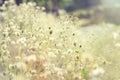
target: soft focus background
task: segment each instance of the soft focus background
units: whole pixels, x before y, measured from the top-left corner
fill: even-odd
[[[55,79],[62,80],[120,80],[120,41],[120,0],[11,0],[10,5],[8,0],[0,0],[0,39],[0,80],[10,80],[6,77],[15,77],[11,80],[16,80],[20,78],[19,80],[30,80],[28,76],[33,80],[57,80]],[[16,65],[20,61],[19,67],[28,69],[25,74],[20,74],[24,72],[21,71],[19,76],[14,75],[19,69],[10,64],[14,63]],[[39,78],[39,71],[43,72],[43,74],[45,70],[47,72],[43,75],[50,79]],[[8,71],[7,73],[12,73],[5,77],[3,76],[1,72]],[[28,53],[22,56],[17,55],[16,57],[16,53],[20,53],[18,52],[24,53]],[[24,57],[27,59],[33,60],[33,62],[29,61],[24,63]],[[9,56],[3,58],[4,53],[10,53]],[[44,61],[44,56],[49,58],[41,63],[40,60],[43,59]],[[76,67],[76,60],[81,62]],[[35,68],[35,70],[33,65],[36,65],[41,68]],[[40,53],[47,53],[50,55],[45,55]],[[9,51],[7,52],[4,51],[4,48]],[[78,67],[82,65],[81,69]],[[34,54],[36,55],[31,55],[30,53]],[[57,54],[61,52],[63,54]],[[74,54],[68,54],[72,52]],[[34,72],[32,74],[31,69]],[[40,58],[37,57],[39,54]],[[79,57],[77,53],[81,56]],[[68,72],[70,74],[65,74]],[[26,75],[27,77],[29,79],[26,79]],[[36,75],[31,77],[34,74]],[[39,66],[36,64],[40,64]],[[37,72],[37,78],[36,76]],[[75,62],[74,60],[75,57]],[[77,58],[76,55],[77,54]]]
[[[74,16],[78,17],[79,19],[84,21],[84,20],[86,21],[82,24],[79,25],[86,25],[99,23],[104,22],[118,24],[120,23],[119,17],[120,17],[119,11],[120,9],[120,0],[15,0],[17,5],[18,5],[25,2],[27,3],[30,2],[34,2],[38,5],[36,6],[42,6],[44,7],[46,12],[50,13],[54,13],[54,14],[58,15],[65,11],[66,12],[71,15]],[[3,4],[5,0],[0,0],[0,5],[2,5]]]

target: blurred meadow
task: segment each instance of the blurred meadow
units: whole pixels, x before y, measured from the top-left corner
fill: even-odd
[[[0,0],[0,80],[120,80],[120,40],[120,11],[120,0]]]

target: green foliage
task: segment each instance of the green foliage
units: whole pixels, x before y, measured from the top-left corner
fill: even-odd
[[[72,3],[72,0],[54,0],[58,2],[57,3],[60,8],[64,8],[68,6]],[[51,7],[52,3],[53,3],[52,0],[36,0],[38,7],[39,6],[45,6],[46,1],[47,2],[49,7]],[[29,0],[30,2],[34,2],[35,0]],[[23,0],[23,2],[26,2],[26,0]]]

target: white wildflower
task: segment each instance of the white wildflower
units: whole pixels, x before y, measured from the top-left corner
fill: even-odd
[[[41,33],[39,36],[41,37],[39,38],[44,38],[45,36],[45,35]]]
[[[9,69],[10,69],[14,68],[14,64],[9,64]]]
[[[72,53],[74,51],[72,49],[68,49],[67,52],[68,53]]]
[[[37,5],[36,9],[40,9],[39,5],[38,7]]]
[[[35,5],[31,2],[29,2],[28,4],[29,6],[33,6]]]
[[[27,41],[25,37],[23,37],[17,40],[17,44],[22,43],[23,44]]]
[[[56,46],[61,48],[62,47],[62,43],[58,43],[57,45],[56,43]]]
[[[26,61],[31,62],[31,61],[35,62],[37,59],[35,54],[33,54],[28,56],[27,56],[23,59]]]
[[[119,34],[116,32],[111,33],[113,34],[113,38],[116,40],[118,38]]]
[[[9,22],[9,23],[12,27],[14,24],[13,22]]]
[[[7,35],[6,41],[11,41],[11,38],[8,36]]]
[[[16,30],[17,26],[14,25],[10,27],[13,28],[11,29]]]
[[[48,52],[48,56],[51,57],[56,57],[55,53],[52,52]]]
[[[34,74],[38,72],[34,69],[35,70],[31,70],[31,73]]]
[[[51,75],[51,71],[46,71],[46,72],[41,74],[40,77],[43,78],[47,78],[48,75]]]
[[[27,67],[25,63],[23,62],[19,62],[15,64],[18,69],[25,71],[27,70]]]
[[[33,40],[37,40],[36,39],[35,35],[34,37],[32,37]]]
[[[41,7],[41,8],[44,12],[45,8],[45,7]]]
[[[39,43],[37,41],[35,44],[36,47],[39,47]]]
[[[51,37],[48,39],[53,42],[55,41],[55,38]]]
[[[104,75],[104,71],[105,72],[103,68],[99,67],[98,67],[92,71],[91,74],[92,77],[98,77],[102,75],[103,73]]]
[[[22,58],[20,56],[16,56],[15,58],[16,60],[20,60]]]

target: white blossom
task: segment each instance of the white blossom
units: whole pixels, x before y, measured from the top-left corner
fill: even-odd
[[[25,57],[24,60],[29,62],[33,62],[31,61],[35,62],[37,59],[35,54],[31,54],[31,55]]]

